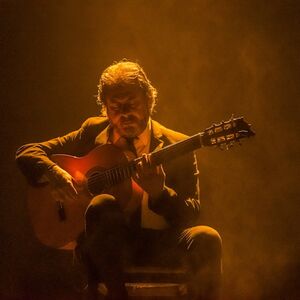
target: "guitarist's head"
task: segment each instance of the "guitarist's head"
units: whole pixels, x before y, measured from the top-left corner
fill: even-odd
[[[157,92],[150,82],[142,68],[136,63],[124,60],[111,65],[102,74],[100,80],[98,94],[98,102],[101,106],[103,114],[107,115],[111,124],[114,128],[121,136],[130,137],[138,136],[145,128],[148,122],[150,116],[156,103],[157,96]]]

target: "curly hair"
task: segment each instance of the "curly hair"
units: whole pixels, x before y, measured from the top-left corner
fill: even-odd
[[[118,62],[115,62],[104,70],[100,78],[98,88],[97,103],[101,108],[101,114],[105,116],[106,108],[106,94],[109,87],[111,87],[126,84],[138,84],[150,101],[150,105],[149,109],[151,115],[157,102],[157,90],[152,85],[146,74],[142,68],[138,63],[124,59]]]

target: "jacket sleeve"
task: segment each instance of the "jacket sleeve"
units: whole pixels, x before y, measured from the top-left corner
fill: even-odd
[[[52,139],[44,142],[25,144],[18,149],[16,153],[16,161],[18,166],[27,179],[30,184],[36,186],[47,168],[49,168],[55,164],[50,157],[53,154],[68,154],[78,156],[83,155],[86,149],[91,148],[91,144],[94,142],[93,135],[93,127],[92,117],[84,122],[80,128],[63,136]]]
[[[185,226],[193,226],[197,224],[199,220],[201,207],[200,200],[199,175],[196,156],[194,153],[190,153],[179,158],[173,161],[164,167],[166,175],[166,186],[163,192],[159,198],[155,199],[149,198],[149,208],[158,214],[163,215],[170,224],[170,225],[187,227]]]

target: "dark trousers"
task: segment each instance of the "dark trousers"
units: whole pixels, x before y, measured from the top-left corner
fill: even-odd
[[[119,300],[129,299],[125,288],[123,271],[125,264],[144,265],[175,266],[184,264],[187,270],[189,299],[218,299],[220,290],[221,268],[221,239],[217,231],[207,226],[196,226],[188,228],[160,230],[142,229],[137,226],[129,224],[126,221],[117,201],[110,195],[105,194],[94,197],[86,211],[86,222],[85,235],[79,245],[82,260],[87,270],[88,283],[91,290],[90,299],[96,299],[96,287],[98,282],[104,282],[108,290],[108,299]]]

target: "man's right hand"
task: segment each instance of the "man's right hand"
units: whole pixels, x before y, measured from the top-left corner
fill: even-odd
[[[55,195],[57,197],[60,199],[64,200],[71,199],[76,199],[78,193],[73,183],[74,181],[73,177],[67,172],[61,168],[57,165],[53,165],[48,169],[47,170],[45,175],[49,181],[52,191]]]

